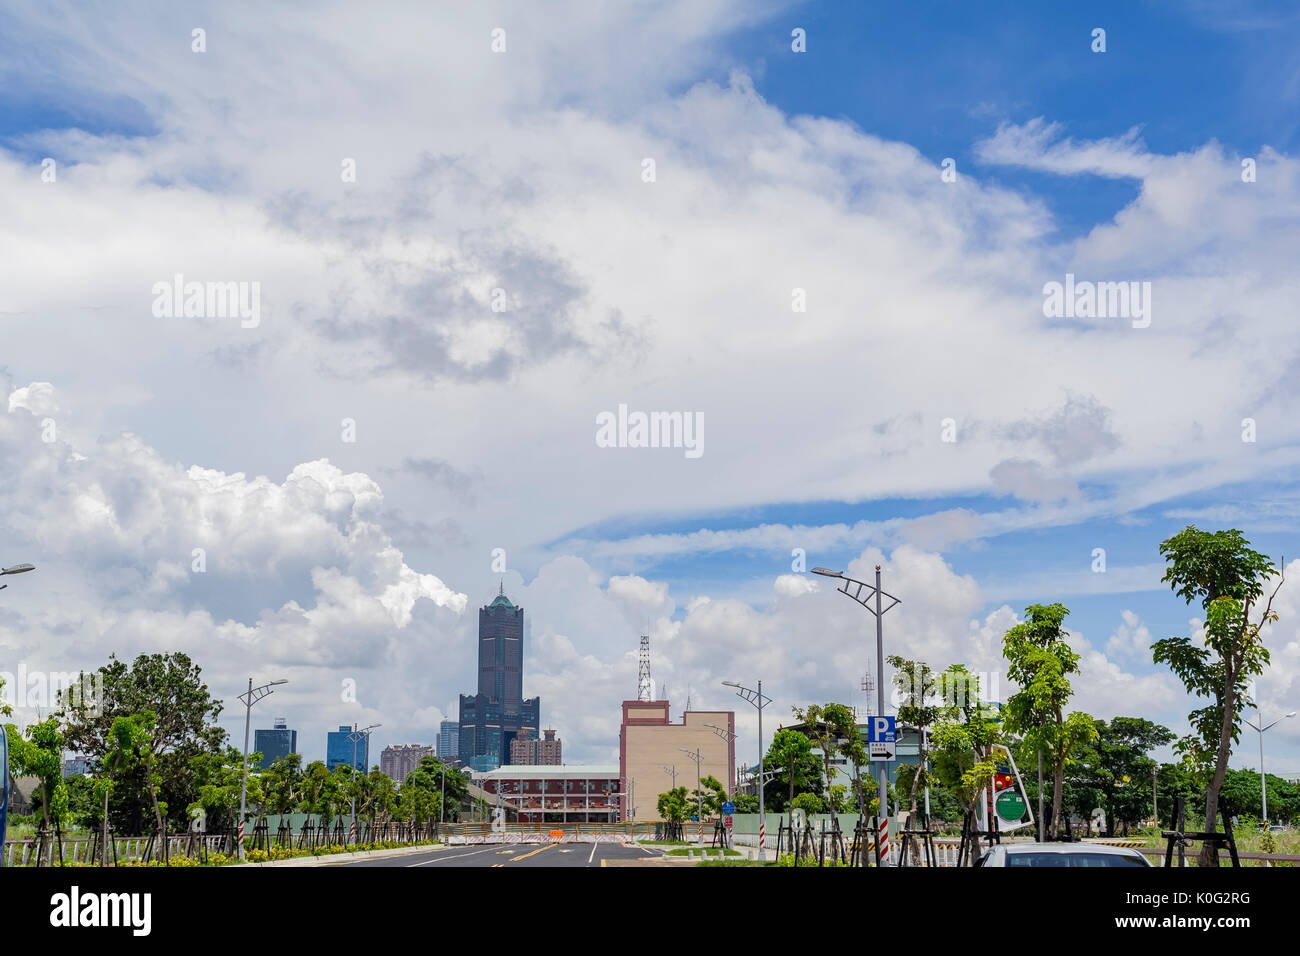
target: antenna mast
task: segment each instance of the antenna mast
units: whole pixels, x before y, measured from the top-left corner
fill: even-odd
[[[650,662],[649,639],[648,635],[641,635],[640,642],[638,677],[638,701],[652,701],[654,697],[654,685],[651,677]]]

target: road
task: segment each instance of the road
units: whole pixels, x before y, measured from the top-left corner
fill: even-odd
[[[604,861],[660,857],[662,852],[637,846],[612,843],[550,843],[546,844],[500,844],[453,846],[422,853],[337,864],[341,866],[368,867],[516,867],[520,866],[573,867],[602,866]]]

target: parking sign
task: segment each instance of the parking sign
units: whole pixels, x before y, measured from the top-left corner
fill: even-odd
[[[867,718],[868,734],[868,753],[870,761],[891,761],[895,759],[896,747],[896,720],[895,716],[873,715]]]

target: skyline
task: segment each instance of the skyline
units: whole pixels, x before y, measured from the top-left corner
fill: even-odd
[[[1255,547],[1289,563],[1260,692],[1265,721],[1300,706],[1300,577],[1294,473],[1300,454],[1294,266],[1300,247],[1300,59],[1296,12],[1279,3],[1103,3],[1088,11],[947,6],[942,13],[825,4],[722,1],[583,12],[583,4],[486,4],[472,11],[324,7],[319,20],[237,6],[124,17],[91,32],[66,4],[17,3],[2,15],[0,104],[0,331],[0,463],[0,560],[39,566],[0,595],[0,671],[72,672],[147,651],[185,650],[226,705],[221,725],[240,740],[245,680],[289,679],[273,701],[299,728],[382,722],[373,747],[433,740],[474,678],[476,600],[502,587],[527,611],[524,694],[542,699],[573,763],[615,762],[620,701],[636,698],[638,636],[650,634],[655,681],[679,707],[733,708],[724,680],[765,681],[774,723],[811,700],[866,705],[858,683],[871,655],[867,622],[795,565],[884,570],[886,588],[904,601],[885,625],[885,650],[1004,675],[997,642],[1030,603],[1062,600],[1083,665],[1076,706],[1102,719],[1137,711],[1183,734],[1192,704],[1176,678],[1150,661],[1151,640],[1199,631],[1199,614],[1161,584],[1160,542],[1186,525],[1242,529]],[[1045,315],[1045,286],[1078,281],[1151,283],[1146,317]],[[696,448],[600,443],[601,424],[626,409],[708,423]],[[259,309],[255,325],[230,309],[187,318],[182,303],[156,311],[154,286],[179,276],[204,284],[245,283],[231,302]],[[1269,731],[1268,767],[1300,771],[1300,719]],[[737,708],[740,759],[757,754],[755,716]],[[1255,767],[1254,741],[1243,735],[1231,766]],[[1107,29],[1106,53],[1089,49],[1095,27]]]

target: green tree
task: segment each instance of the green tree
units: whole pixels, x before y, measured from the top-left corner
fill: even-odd
[[[1205,790],[1205,831],[1216,831],[1218,799],[1226,775],[1233,745],[1239,738],[1241,713],[1248,700],[1250,678],[1262,673],[1270,658],[1260,636],[1263,626],[1278,619],[1271,605],[1284,579],[1269,557],[1253,550],[1239,530],[1205,532],[1190,526],[1160,544],[1160,552],[1168,565],[1162,579],[1189,604],[1198,600],[1206,614],[1203,645],[1187,637],[1170,637],[1152,643],[1154,662],[1167,664],[1194,696],[1208,698],[1211,703],[1188,714],[1194,732],[1178,742],[1177,748],[1208,781]],[[1276,574],[1278,582],[1254,623],[1250,615],[1263,596],[1266,582]],[[1198,865],[1218,866],[1217,851],[1211,842],[1202,846]]]
[[[1002,742],[1001,726],[991,715],[982,698],[978,678],[963,665],[952,665],[939,676],[939,686],[944,704],[943,711],[934,724],[932,739],[932,774],[935,780],[956,799],[963,817],[973,814],[981,791],[985,788],[996,769],[996,761],[992,755],[993,745]],[[972,836],[971,852],[978,857],[978,839]]]
[[[907,659],[896,655],[886,659],[894,670],[893,683],[902,696],[898,706],[897,718],[900,723],[916,728],[918,736],[918,760],[910,775],[908,786],[910,813],[916,814],[918,792],[927,782],[927,733],[943,712],[943,707],[934,698],[934,680],[932,671],[927,662]]]
[[[1069,646],[1062,620],[1070,613],[1062,604],[1049,605],[1031,605],[1025,609],[1025,621],[1007,630],[1003,640],[1003,652],[1008,664],[1008,674],[1021,688],[1008,699],[1006,706],[1006,732],[1024,735],[1026,743],[1042,750],[1054,780],[1050,834],[1052,839],[1059,838],[1065,770],[1076,747],[1096,740],[1097,731],[1090,716],[1080,712],[1065,714],[1065,707],[1073,693],[1069,675],[1078,672],[1080,658]]]
[[[851,810],[860,810],[866,803],[863,768],[869,764],[869,758],[852,709],[844,704],[829,703],[821,706],[813,705],[804,710],[795,709],[795,714],[808,728],[805,732],[822,751],[823,779],[828,795],[833,779],[832,763],[837,756],[847,762],[852,769],[851,780],[857,803]],[[838,830],[838,818],[832,824]],[[850,812],[848,807],[840,812]]]
[[[687,819],[692,811],[688,809],[688,804],[693,807],[694,803],[689,799],[687,789],[684,785],[659,794],[656,806],[660,817],[677,828]]]
[[[736,814],[755,814],[759,812],[759,799],[757,794],[738,794],[733,799]]]
[[[796,788],[816,793],[820,790],[821,766],[817,757],[812,751],[812,744],[808,737],[792,729],[782,728],[774,735],[765,759],[765,767],[774,773],[772,783],[784,782],[788,790],[783,801],[787,809],[792,809]],[[792,812],[787,825],[792,825]],[[774,808],[780,813],[780,804]]]
[[[278,814],[280,824],[283,825],[285,815],[292,812],[301,800],[303,781],[302,755],[292,753],[280,758],[276,759],[264,773],[271,811]]]
[[[791,801],[791,809],[800,809],[809,815],[827,813],[826,802],[816,794],[804,792],[798,795]]]
[[[445,776],[446,820],[458,821],[460,809],[466,800],[469,781],[467,775],[434,757],[425,757],[407,777],[401,791],[407,795],[401,805],[404,816],[413,806],[424,808],[427,816],[416,816],[431,823],[435,822],[440,812]]]
[[[704,818],[714,817],[721,814],[722,803],[727,802],[728,797],[725,786],[718,779],[711,775],[706,775],[700,782],[700,790],[691,790],[690,799],[692,806],[703,809]]]
[[[65,718],[66,747],[99,763],[107,753],[112,725],[117,718],[152,713],[155,721],[150,729],[150,755],[116,777],[114,789],[117,809],[128,832],[140,832],[147,808],[177,807],[176,825],[185,827],[185,809],[197,799],[198,782],[192,758],[199,753],[220,753],[228,734],[216,723],[223,705],[212,697],[201,677],[201,670],[187,655],[179,652],[139,655],[129,666],[113,655],[94,681],[82,674],[73,689],[100,688],[98,693],[61,693],[60,712]]]
[[[40,800],[44,828],[48,829],[52,823],[60,831],[68,812],[68,792],[62,776],[63,735],[59,732],[59,719],[51,717],[28,727],[26,740],[15,732],[9,733],[11,765],[16,775],[24,774],[38,777],[41,783]]]

